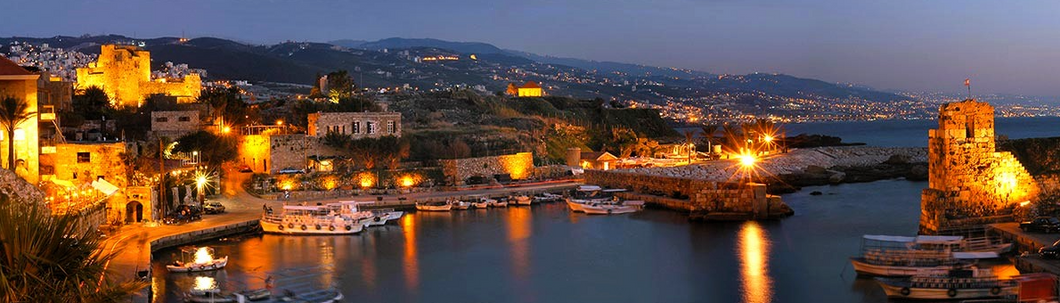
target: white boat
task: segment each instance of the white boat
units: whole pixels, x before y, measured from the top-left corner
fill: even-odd
[[[561,195],[545,192],[547,193],[542,193],[538,195],[533,196],[533,200],[537,201],[538,202],[553,202],[562,200],[564,197]]]
[[[585,204],[573,201],[575,199],[567,198],[566,197],[565,201],[570,210],[574,211],[575,212],[584,212],[583,207]]]
[[[996,258],[998,254],[990,252],[955,252],[948,250],[938,250],[916,249],[912,243],[907,239],[911,237],[864,235],[862,241],[862,256],[850,258],[855,271],[860,275],[896,277],[921,276],[936,276],[943,275],[950,270],[971,268],[975,260],[982,259]]]
[[[415,207],[419,211],[450,211],[453,205],[450,203],[442,201],[444,202],[418,202]]]
[[[515,205],[527,205],[527,206],[531,205],[533,201],[529,196],[523,195],[518,195],[520,196],[515,196],[513,200]]]
[[[176,260],[171,264],[167,264],[166,267],[169,272],[190,272],[207,271],[221,269],[227,265],[228,257],[216,258],[213,257],[214,251],[211,247],[185,247],[181,249],[181,260]]]
[[[263,231],[267,233],[281,234],[322,235],[338,235],[359,233],[362,229],[371,222],[367,219],[372,215],[368,212],[357,212],[343,213],[339,208],[344,207],[343,203],[335,203],[324,206],[283,206],[281,213],[277,215],[264,215],[260,222]]]

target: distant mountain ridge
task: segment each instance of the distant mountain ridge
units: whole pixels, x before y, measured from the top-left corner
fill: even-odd
[[[137,39],[116,35],[76,37],[60,36],[48,38],[14,37],[0,39],[0,52],[4,52],[8,44],[17,40],[66,48],[78,48],[85,53],[99,53],[97,45],[107,43],[127,43],[141,45],[152,53],[152,65],[158,66],[168,61],[208,70],[210,78],[305,84],[314,84],[318,76],[336,70],[347,70],[360,87],[397,87],[408,85],[423,90],[444,90],[454,86],[477,87],[488,92],[503,91],[509,82],[536,81],[543,84],[549,94],[622,101],[633,100],[661,105],[676,103],[699,107],[708,107],[721,102],[735,105],[738,113],[771,114],[776,111],[809,113],[809,109],[790,105],[796,99],[814,99],[827,104],[853,99],[887,102],[912,99],[905,96],[854,85],[840,84],[779,74],[718,75],[694,70],[554,57],[513,50],[505,50],[486,43],[445,41],[436,39],[416,39],[390,38],[377,41],[337,40],[328,43],[306,42],[287,42],[271,45],[253,45],[221,38],[203,37],[184,41],[175,37]],[[427,62],[424,58],[441,56],[454,59]]]

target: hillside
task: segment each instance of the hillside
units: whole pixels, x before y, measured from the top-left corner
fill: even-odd
[[[104,43],[135,43],[152,51],[152,62],[157,66],[169,61],[208,70],[210,78],[305,84],[315,83],[317,75],[338,70],[347,70],[359,87],[370,88],[410,86],[419,91],[443,91],[458,87],[479,87],[485,95],[503,91],[508,84],[535,81],[544,85],[548,95],[624,102],[633,101],[664,109],[683,108],[710,110],[723,119],[752,115],[799,116],[826,114],[840,116],[857,115],[852,106],[833,106],[864,101],[886,108],[888,103],[911,100],[898,94],[780,74],[718,75],[683,69],[654,67],[631,64],[542,56],[524,52],[501,49],[487,43],[395,38],[372,41],[340,40],[329,43],[289,42],[272,45],[252,45],[225,39],[205,37],[184,41],[171,37],[136,39],[114,35],[103,36],[32,38],[20,37],[0,38],[0,53],[13,41],[23,41],[98,53],[98,45]],[[905,118],[928,117],[934,114],[928,106],[921,112],[905,113]],[[686,113],[672,113],[669,118],[680,120]]]

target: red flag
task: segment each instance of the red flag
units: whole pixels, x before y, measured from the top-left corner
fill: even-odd
[[[966,86],[970,86],[970,78],[966,78],[964,82],[965,87]]]

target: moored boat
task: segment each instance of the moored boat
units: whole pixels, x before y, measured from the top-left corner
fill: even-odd
[[[327,235],[355,234],[363,230],[364,226],[370,223],[365,219],[371,215],[360,212],[343,214],[335,210],[336,205],[322,206],[289,206],[283,206],[281,214],[275,215],[265,214],[260,222],[263,231],[267,233],[282,234]]]
[[[980,252],[954,252],[946,250],[936,250],[912,249],[905,237],[870,235],[864,235],[863,239],[861,256],[849,259],[858,275],[893,277],[924,276],[936,276],[943,275],[950,270],[971,268],[977,259],[995,258],[997,254]]]
[[[214,258],[213,255],[214,250],[209,247],[185,247],[181,249],[181,260],[177,260],[165,266],[169,272],[191,272],[215,270],[224,268],[227,264],[228,260],[227,256],[220,258]]]
[[[533,200],[528,196],[524,195],[518,195],[520,196],[515,196],[513,200],[515,205],[524,205],[528,206],[532,204]]]
[[[456,200],[455,199],[450,201],[451,204],[453,209],[461,210],[465,210],[470,208],[471,206],[471,202]]]
[[[489,199],[488,206],[491,207],[507,207],[508,205],[508,201],[501,199]]]
[[[440,202],[418,202],[415,207],[419,211],[450,211],[453,205],[445,201]]]
[[[601,214],[605,215],[618,214],[623,214],[637,212],[639,209],[633,206],[621,205],[617,204],[599,203],[593,203],[589,204],[585,204],[581,205],[581,209],[583,213],[590,214]]]

